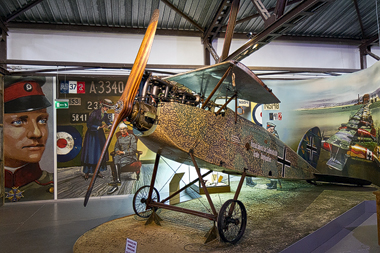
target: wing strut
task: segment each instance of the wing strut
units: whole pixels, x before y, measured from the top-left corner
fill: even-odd
[[[197,173],[201,184],[206,196],[213,213],[216,217],[218,214],[218,213],[216,210],[212,200],[208,192],[207,188],[205,184],[205,182],[202,178],[200,171],[200,169],[197,164],[193,153],[193,150],[190,150],[189,154],[190,156]]]
[[[226,108],[227,105],[236,97],[237,97],[237,93],[236,93],[231,97],[230,97],[228,101],[216,112],[216,115],[220,114],[221,111],[225,108]]]
[[[203,104],[201,108],[202,109],[204,109],[207,105],[210,100],[214,94],[218,89],[223,82],[225,78],[226,78],[233,66],[234,65],[230,65],[228,69],[226,71],[222,77],[219,81],[217,85],[215,86],[213,90],[210,94],[206,100]]]
[[[101,164],[112,138],[115,131],[122,120],[127,117],[131,114],[134,100],[137,94],[138,89],[147,63],[154,38],[157,26],[159,14],[159,10],[157,8],[153,13],[153,14],[148,27],[145,35],[142,42],[138,53],[126,84],[124,91],[117,103],[118,107],[115,109],[114,120],[109,134],[96,167],[92,178],[87,191],[84,202],[84,206],[86,206],[88,202],[90,196]]]

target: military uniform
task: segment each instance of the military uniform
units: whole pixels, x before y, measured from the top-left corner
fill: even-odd
[[[54,190],[53,185],[53,173],[50,173],[41,169],[39,163],[27,163],[18,168],[13,168],[5,166],[4,174],[6,199],[7,201],[30,200],[37,200],[52,199]],[[52,105],[45,96],[41,88],[41,86],[45,84],[46,79],[43,77],[26,77],[8,76],[5,78],[4,89],[4,116],[11,116],[43,109]],[[7,135],[8,141],[13,138],[13,135]],[[6,164],[7,162],[7,157],[4,156]],[[7,148],[7,143],[5,143],[4,148]],[[14,152],[18,152],[18,150],[14,150]]]
[[[270,183],[266,184],[267,185],[267,189],[277,189],[277,181],[281,186],[280,180],[278,179],[270,179]],[[278,130],[275,130],[276,125],[275,124],[271,122],[267,122],[267,131],[269,128],[273,128],[273,131],[270,133],[273,135],[277,138],[279,139],[279,135],[277,131]]]
[[[120,164],[122,167],[126,165],[132,164],[132,163],[137,161],[136,150],[137,152],[137,144],[136,137],[132,134],[126,134],[125,136],[121,135],[118,138],[116,142],[114,150],[116,154],[117,151],[121,151],[125,154],[119,155],[115,155],[114,159],[114,163],[116,164]]]
[[[121,183],[120,178],[120,172],[128,172],[131,174],[129,179],[133,180],[134,179],[138,179],[140,171],[141,166],[141,162],[137,158],[137,144],[136,137],[132,134],[127,133],[124,135],[120,135],[117,139],[114,150],[115,155],[114,158],[114,166],[111,166],[114,181],[109,184],[113,187],[108,191],[108,194],[112,194],[117,190]],[[137,178],[132,178],[132,175],[132,174],[137,173]],[[117,156],[117,151],[121,151],[124,153]]]
[[[38,163],[29,163],[22,167],[17,169],[13,172],[13,168],[5,168],[5,192],[7,193],[6,197],[7,201],[29,200],[41,200],[52,199],[54,190],[53,185],[53,174],[46,171],[42,171]]]

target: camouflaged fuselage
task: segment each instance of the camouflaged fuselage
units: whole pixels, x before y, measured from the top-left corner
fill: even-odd
[[[247,168],[247,175],[277,178],[302,179],[313,179],[317,170],[310,165],[290,148],[263,128],[239,116],[235,124],[235,113],[228,108],[223,115],[216,115],[212,112],[200,108],[177,103],[162,103],[158,106],[156,122],[152,128],[142,133],[137,133],[141,141],[151,150],[155,152],[160,152],[163,156],[181,163],[193,165],[188,153],[193,150],[198,166],[202,168],[234,174],[242,174]]]

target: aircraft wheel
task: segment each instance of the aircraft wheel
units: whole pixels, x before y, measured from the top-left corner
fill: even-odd
[[[245,207],[241,201],[237,200],[230,199],[223,204],[218,215],[217,220],[217,224],[218,230],[221,240],[225,242],[229,242],[233,244],[237,243],[243,235],[246,227],[247,221],[247,216]]]
[[[146,203],[149,193],[150,186],[144,186],[140,188],[139,188],[135,194],[133,200],[133,209],[136,214],[137,215],[143,218],[147,218],[151,215],[152,211],[152,209],[150,208],[146,209]],[[153,188],[152,196],[152,200],[156,202],[160,201],[159,191],[155,188]],[[157,210],[157,208],[154,209]]]

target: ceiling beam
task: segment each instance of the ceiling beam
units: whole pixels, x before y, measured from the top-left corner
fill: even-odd
[[[5,24],[1,18],[0,19],[0,30],[4,33],[5,31],[5,35],[8,36],[7,31],[8,33],[8,28],[6,24]],[[4,40],[3,36],[3,34],[1,39]]]
[[[359,24],[361,29],[362,37],[365,38],[365,32],[363,24],[362,19],[359,8],[357,0],[353,0],[357,16]]]
[[[1,18],[0,19],[0,61],[6,61],[7,57],[7,39],[8,33],[7,35],[8,29],[4,23],[3,22]],[[4,63],[0,64],[0,74],[7,74],[6,65],[7,64]]]
[[[338,38],[326,37],[304,36],[303,36],[281,35],[283,36],[277,38],[276,41],[284,41],[305,42],[309,43],[330,44],[335,44],[346,45],[359,46],[362,42],[363,44],[363,40],[359,39],[350,39]],[[247,38],[247,34],[245,33],[234,33],[234,39],[242,39],[246,40]],[[220,37],[221,37],[225,34],[221,32]],[[257,35],[258,34],[254,34],[253,33],[252,38]]]
[[[63,31],[86,32],[93,32],[100,33],[98,32],[110,33],[133,34],[140,34],[144,35],[146,31],[146,28],[137,28],[115,27],[98,26],[90,25],[92,26],[84,25],[63,25],[59,24],[55,25],[51,24],[40,24],[22,23],[12,22],[8,24],[8,29],[35,29],[42,30]],[[177,30],[161,29],[157,29],[156,34],[160,35],[179,36],[202,37],[203,33],[198,31]]]
[[[286,8],[288,0],[277,0],[276,7],[275,6],[274,12],[276,19],[284,14],[285,6]]]
[[[367,50],[367,54],[369,55],[378,61],[380,60],[380,57],[377,55],[373,53],[369,50]]]
[[[15,60],[9,59],[4,62],[0,61],[0,64],[5,63],[8,65],[19,65],[24,66],[28,65],[45,66],[52,66],[56,67],[57,66],[76,67],[97,68],[120,69],[131,69],[134,63],[115,63],[93,62],[77,62],[55,61],[46,61],[24,60]],[[194,69],[206,66],[204,65],[176,65],[154,64],[148,64],[146,68],[157,69]]]
[[[224,21],[228,15],[230,9],[231,3],[227,0],[223,0],[220,5],[215,15],[213,20],[210,25],[205,32],[202,39],[203,43],[206,41],[212,43],[213,40],[218,37],[220,30],[223,26],[221,25],[225,22]]]
[[[202,27],[200,26],[193,20],[177,8],[172,4],[166,0],[162,0],[160,1],[166,4],[166,5],[175,11],[183,17],[199,30],[200,32],[204,33],[204,31]]]
[[[213,58],[215,62],[219,62],[220,57],[218,55],[216,51],[213,47],[211,43],[207,41],[203,41],[205,42],[203,43],[208,50],[208,51],[211,55]]]
[[[377,35],[374,36],[362,42],[359,46],[360,58],[360,63],[361,69],[366,69],[367,67],[367,55],[369,55],[378,60],[379,60],[377,55],[373,54],[370,50],[372,42],[373,43],[374,43],[379,40],[379,36]]]
[[[251,20],[251,19],[259,17],[261,15],[258,13],[251,15],[237,21],[237,25],[238,24]],[[287,6],[303,1],[301,0],[291,0],[287,2],[286,6]],[[269,7],[268,12],[272,12],[275,11],[275,8],[270,8]],[[225,27],[226,26],[222,27],[225,28]]]
[[[45,0],[35,0],[28,3],[24,6],[8,16],[6,18],[5,22],[7,23],[9,22],[23,13],[28,10],[32,8],[40,3]]]
[[[236,20],[237,16],[239,10],[240,0],[233,0],[230,12],[228,24],[227,29],[225,35],[222,53],[220,57],[219,61],[222,61],[228,56],[231,43],[233,36],[233,32],[236,24]]]
[[[94,26],[66,25],[38,24],[23,23],[9,22],[7,29],[34,29],[41,30],[62,31],[85,32],[107,33],[136,34],[145,34],[146,30],[145,28],[134,28],[116,27]],[[292,41],[305,42],[328,43],[350,45],[354,45],[358,46],[363,43],[363,40],[348,39],[340,38],[323,37],[303,36],[288,36],[284,35],[277,40]],[[203,33],[196,31],[173,30],[163,29],[157,29],[156,35],[179,36],[198,37],[202,37]],[[236,39],[247,39],[247,33],[234,33],[233,38]],[[224,38],[226,33],[220,32],[217,38]]]
[[[266,8],[262,3],[261,0],[251,0],[251,1],[254,5],[256,9],[258,12],[258,13],[264,21],[265,23],[271,16]]]
[[[365,46],[369,46],[377,41],[379,41],[379,36],[378,34],[366,40],[364,40],[360,46],[367,47]]]
[[[284,15],[279,18],[250,40],[225,59],[230,60],[234,59],[239,61],[243,59],[267,44],[274,39],[278,38],[283,33],[292,28],[297,24],[299,24],[304,18],[308,17],[313,14],[317,11],[328,2],[333,2],[329,0],[305,0]]]
[[[126,64],[124,63],[115,63],[93,62],[74,62],[52,61],[45,61],[23,60],[7,60],[5,63],[9,65],[32,66],[45,66],[60,67],[67,66],[66,70],[73,70],[74,68],[69,67],[77,67],[78,70],[83,69],[99,68],[110,69],[132,69],[133,63]],[[290,67],[273,67],[251,66],[247,67],[253,71],[271,71],[298,72],[321,73],[328,73],[332,72],[339,73],[350,73],[355,72],[361,69],[331,68],[312,68]],[[191,70],[199,68],[206,67],[206,65],[176,65],[154,64],[148,64],[146,69],[186,69]],[[64,71],[66,69],[61,67],[60,71]],[[39,70],[34,71],[37,73],[42,72]],[[46,69],[47,72],[51,70]],[[21,74],[23,72],[17,72]]]

